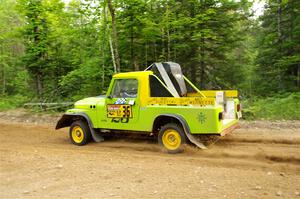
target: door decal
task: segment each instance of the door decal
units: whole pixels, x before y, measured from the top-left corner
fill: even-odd
[[[107,117],[110,118],[131,118],[133,117],[132,113],[132,109],[131,105],[112,104],[108,105],[107,106]]]

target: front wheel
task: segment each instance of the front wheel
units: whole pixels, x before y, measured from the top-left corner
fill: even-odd
[[[69,134],[71,142],[76,145],[81,146],[87,144],[91,139],[91,134],[90,130],[88,126],[85,122],[81,121],[77,121],[73,122],[70,128]]]
[[[185,134],[183,130],[179,125],[172,123],[171,123],[163,126],[159,132],[158,139],[158,143],[169,153],[173,153],[171,154],[183,152],[184,147],[185,142],[186,144],[186,138]]]

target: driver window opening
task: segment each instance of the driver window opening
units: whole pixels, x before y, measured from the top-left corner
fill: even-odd
[[[134,79],[116,79],[114,85],[112,92],[112,97],[115,98],[135,98],[137,97],[138,87],[138,80]]]

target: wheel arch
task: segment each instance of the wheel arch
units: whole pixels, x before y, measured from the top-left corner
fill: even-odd
[[[82,120],[86,122],[90,130],[92,137],[95,142],[99,142],[104,141],[104,138],[100,135],[95,132],[93,124],[88,115],[84,113],[75,113],[71,114],[64,114],[59,121],[58,121],[55,129],[58,129],[70,126],[73,122],[78,120]]]
[[[64,114],[57,123],[56,128],[54,129],[58,129],[66,127],[71,126],[71,125],[74,121],[81,120],[85,121],[88,125],[91,130],[93,127],[92,121],[90,119],[85,113],[76,113],[74,114]]]
[[[190,129],[186,121],[181,115],[173,114],[161,114],[156,117],[153,123],[152,132],[158,132],[158,129],[162,126],[168,123],[177,123],[181,125],[185,133],[186,134],[190,134]]]

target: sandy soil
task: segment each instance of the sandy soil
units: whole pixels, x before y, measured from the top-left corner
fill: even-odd
[[[101,143],[91,143],[82,147],[75,146],[70,143],[68,136],[68,129],[54,130],[55,122],[58,116],[31,116],[34,114],[20,113],[18,117],[12,112],[1,112],[0,117],[0,198],[52,198],[56,197],[65,198],[288,198],[300,198],[300,128],[299,121],[263,122],[242,123],[242,128],[221,139],[207,150],[201,150],[188,145],[184,154],[171,155],[162,153],[155,140],[142,138],[114,138]]]

